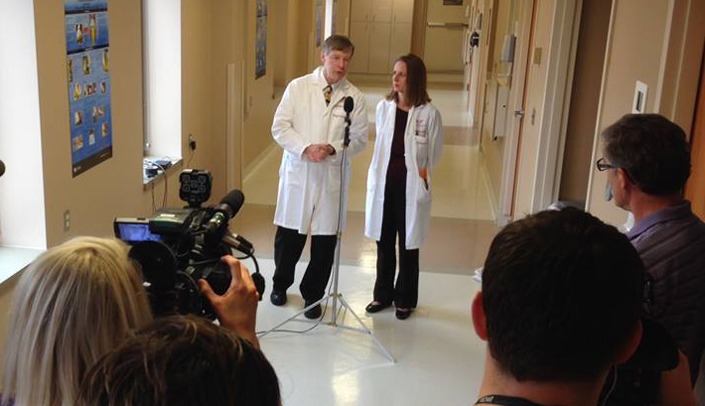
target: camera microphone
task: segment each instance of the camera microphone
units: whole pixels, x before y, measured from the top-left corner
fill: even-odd
[[[252,244],[242,236],[236,234],[228,233],[223,237],[222,241],[226,244],[239,251],[247,255],[254,255],[254,249]]]
[[[230,219],[234,217],[243,205],[244,201],[244,194],[239,190],[235,189],[230,192],[224,197],[221,199],[220,204],[214,208],[215,212],[204,228],[208,232],[212,232],[219,229],[224,225],[227,225]]]

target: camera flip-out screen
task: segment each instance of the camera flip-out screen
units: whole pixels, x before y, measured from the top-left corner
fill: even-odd
[[[115,236],[120,239],[131,244],[143,241],[161,241],[162,239],[160,235],[150,232],[149,227],[149,219],[143,218],[116,218],[114,222],[114,228]]]

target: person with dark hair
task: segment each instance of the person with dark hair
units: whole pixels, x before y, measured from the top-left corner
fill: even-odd
[[[354,51],[353,43],[346,36],[334,35],[325,40],[320,58],[323,65],[310,74],[293,80],[287,87],[274,116],[272,134],[275,140],[283,149],[276,209],[274,222],[277,226],[274,251],[275,271],[270,299],[274,305],[281,306],[287,302],[286,290],[294,283],[295,267],[305,246],[307,235],[311,234],[311,258],[300,287],[307,311],[304,316],[314,319],[322,314],[320,305],[311,306],[324,296],[334,260],[338,224],[339,204],[346,208],[347,190],[351,173],[351,165],[348,159],[342,169],[342,155],[346,122],[345,100],[351,97],[354,105],[350,117],[350,142],[346,155],[351,156],[360,152],[367,146],[368,132],[365,99],[362,93],[345,79]],[[345,174],[346,184],[341,184],[342,170]],[[345,223],[345,216],[341,220],[341,229]]]
[[[696,381],[705,344],[705,224],[692,213],[690,203],[682,198],[682,191],[690,175],[690,154],[684,131],[677,125],[659,114],[627,114],[602,132],[604,157],[597,161],[598,170],[607,172],[608,199],[613,195],[616,206],[633,213],[635,226],[626,234],[644,262],[649,281],[645,306],[646,314],[661,324],[669,331],[688,360],[692,384]]]
[[[596,405],[606,377],[612,366],[625,361],[631,356],[641,339],[642,325],[639,321],[644,272],[640,258],[628,239],[615,228],[582,211],[567,208],[562,210],[541,212],[507,225],[492,241],[482,275],[482,291],[478,292],[472,304],[473,325],[479,337],[488,342],[488,350],[478,404],[513,405]]]
[[[401,320],[408,318],[418,301],[419,259],[419,248],[426,238],[430,218],[432,173],[433,167],[440,159],[443,143],[441,115],[432,104],[426,88],[427,79],[426,68],[422,59],[412,53],[400,57],[395,61],[392,82],[392,90],[386,98],[378,103],[376,111],[376,136],[374,153],[368,172],[365,235],[377,241],[377,273],[372,302],[365,307],[368,313],[379,312],[393,303],[396,307],[396,317]],[[399,240],[399,272],[395,283],[396,260],[395,251],[397,236]]]
[[[158,406],[201,405],[224,406],[281,406],[281,399],[277,375],[269,362],[259,349],[247,340],[228,330],[196,316],[170,316],[157,320],[128,338],[96,363],[88,373],[83,383],[77,404],[88,406]]]

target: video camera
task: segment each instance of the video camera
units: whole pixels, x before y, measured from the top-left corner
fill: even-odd
[[[195,314],[214,319],[215,315],[208,299],[201,295],[197,281],[205,278],[216,294],[223,295],[230,286],[231,276],[229,267],[220,260],[223,255],[232,255],[234,249],[245,254],[241,259],[251,258],[256,266],[252,276],[261,299],[264,293],[264,279],[260,273],[252,244],[242,237],[231,233],[228,229],[229,220],[238,212],[244,202],[244,196],[240,190],[232,190],[214,207],[200,207],[211,196],[212,176],[208,171],[187,169],[180,174],[180,198],[189,204],[184,208],[168,208],[157,210],[152,218],[115,218],[114,223],[115,236],[131,245],[129,256],[139,263],[155,316],[174,314]]]

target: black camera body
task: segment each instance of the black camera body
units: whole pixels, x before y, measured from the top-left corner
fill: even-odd
[[[252,258],[256,268],[253,277],[261,298],[264,292],[264,280],[259,271],[252,245],[240,236],[232,235],[228,230],[228,221],[237,213],[245,198],[239,190],[233,190],[216,207],[200,207],[209,198],[212,179],[208,171],[186,170],[180,176],[181,186],[180,197],[189,203],[189,207],[160,209],[151,218],[116,218],[114,222],[115,235],[132,246],[129,255],[140,264],[145,286],[149,294],[151,306],[155,316],[175,314],[194,314],[213,319],[215,315],[208,299],[200,294],[198,279],[205,279],[216,294],[223,295],[231,284],[230,268],[220,260],[222,256],[232,254],[233,248],[244,253],[246,258]]]

